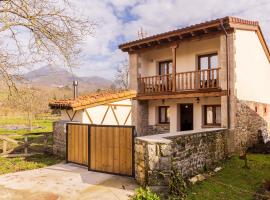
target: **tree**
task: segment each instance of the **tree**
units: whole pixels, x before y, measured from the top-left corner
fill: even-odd
[[[115,78],[115,84],[116,88],[123,89],[128,89],[129,83],[129,66],[128,61],[125,61],[119,65],[119,67],[115,70],[117,70]]]
[[[20,79],[21,69],[24,67],[31,66],[40,62],[50,62],[48,63],[63,61],[68,67],[73,67],[76,56],[80,51],[79,45],[85,35],[92,34],[95,24],[94,22],[90,22],[86,19],[82,19],[72,15],[72,11],[70,3],[66,0],[0,0],[0,75],[10,90],[16,87],[15,80]]]

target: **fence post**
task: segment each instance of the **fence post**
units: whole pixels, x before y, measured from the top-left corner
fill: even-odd
[[[27,156],[28,152],[28,136],[25,136],[24,139],[24,146],[25,144],[24,151],[24,152]]]
[[[47,153],[48,148],[47,150],[48,140],[48,134],[44,134],[44,153]]]
[[[7,151],[7,141],[5,140],[3,140],[3,153],[4,155]]]

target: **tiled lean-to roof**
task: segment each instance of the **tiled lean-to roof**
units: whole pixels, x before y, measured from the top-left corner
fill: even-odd
[[[219,18],[214,20],[208,21],[202,23],[196,24],[182,28],[154,35],[140,39],[121,44],[119,47],[122,51],[127,52],[134,52],[164,44],[178,43],[182,41],[187,40],[194,38],[212,34],[216,33],[220,33],[224,31],[223,26],[226,31],[237,29],[248,30],[256,31],[261,42],[265,52],[270,62],[270,54],[269,49],[264,38],[258,21],[254,21],[242,19],[236,17],[226,16],[228,17]]]
[[[126,90],[124,91],[104,91],[91,93],[87,95],[77,97],[76,99],[67,99],[51,101],[49,105],[51,109],[67,109],[78,110],[86,108],[93,107],[122,100],[132,98],[136,96],[136,92],[132,90]]]

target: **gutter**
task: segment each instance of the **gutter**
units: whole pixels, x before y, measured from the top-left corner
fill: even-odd
[[[221,27],[223,30],[225,34],[226,38],[226,60],[227,76],[227,128],[230,129],[231,127],[230,110],[230,81],[229,82],[230,78],[230,71],[229,56],[228,39],[228,34],[225,28],[222,20],[220,20],[220,23]]]

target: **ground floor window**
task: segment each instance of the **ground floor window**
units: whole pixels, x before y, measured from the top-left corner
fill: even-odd
[[[219,126],[221,125],[221,105],[205,105],[204,108],[204,125],[208,125]]]
[[[169,106],[160,106],[158,109],[159,123],[162,124],[168,124],[170,123],[169,110]]]

